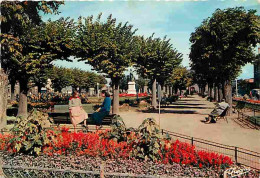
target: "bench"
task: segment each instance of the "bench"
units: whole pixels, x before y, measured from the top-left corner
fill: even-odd
[[[248,117],[247,119],[256,126],[260,126],[260,116],[250,116],[252,117]]]
[[[242,111],[245,107],[245,102],[237,101],[237,103],[235,107],[234,106],[234,111],[237,110],[238,114],[238,119],[241,112],[242,114]]]
[[[71,123],[70,119],[69,112],[50,112],[49,111],[48,116],[53,119],[55,125],[56,124],[69,124]],[[116,115],[114,114],[110,114],[106,116],[105,116],[103,120],[102,119],[102,124],[100,125],[110,125],[112,122],[112,118]],[[87,125],[96,125],[92,119],[91,118],[92,114],[88,114]]]

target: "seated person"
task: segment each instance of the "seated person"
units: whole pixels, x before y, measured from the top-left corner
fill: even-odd
[[[93,119],[96,124],[96,125],[100,126],[104,117],[108,115],[109,115],[111,106],[111,101],[110,94],[107,92],[105,92],[105,98],[103,104],[102,103],[101,108],[98,109],[97,112],[93,113],[91,118]]]
[[[214,118],[222,114],[227,107],[229,107],[229,104],[225,102],[225,99],[222,99],[221,103],[218,103],[214,109],[208,116],[207,118],[206,116],[206,123],[216,123],[215,119]],[[212,119],[209,119],[210,118]]]
[[[161,103],[166,103],[167,98],[166,94],[164,94],[161,100]]]
[[[87,117],[88,119],[88,115],[82,107],[81,99],[79,97],[78,91],[74,90],[72,95],[69,99],[69,112],[70,118],[74,128],[74,132],[75,131],[76,125],[84,121],[84,126],[87,127],[86,122]]]

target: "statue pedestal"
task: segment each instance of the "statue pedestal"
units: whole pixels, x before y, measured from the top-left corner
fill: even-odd
[[[128,88],[127,93],[130,94],[136,94],[135,82],[130,81],[129,83],[128,81]]]
[[[89,94],[90,96],[94,96],[95,94],[95,89],[93,88],[89,88]]]

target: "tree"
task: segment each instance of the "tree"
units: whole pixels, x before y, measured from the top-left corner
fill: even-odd
[[[171,77],[170,78],[171,83],[173,87],[174,89],[175,87],[175,92],[176,94],[178,89],[180,90],[184,90],[188,87],[191,86],[192,82],[192,80],[189,72],[186,67],[178,67],[176,68],[175,68],[173,72]]]
[[[1,3],[1,10],[2,14],[1,18],[2,26],[2,32],[8,35],[14,36],[22,47],[19,57],[15,58],[2,58],[1,61],[4,67],[5,71],[10,71],[10,75],[15,75],[20,85],[20,98],[19,103],[18,116],[27,116],[27,101],[28,83],[30,78],[41,70],[49,65],[54,59],[66,59],[70,54],[73,47],[73,36],[74,32],[73,25],[73,21],[68,21],[68,19],[61,19],[53,22],[49,21],[45,23],[42,22],[38,11],[42,11],[45,13],[56,13],[61,2],[54,2],[56,1],[48,2],[43,1],[41,2],[5,2],[7,1]],[[7,51],[3,53],[9,53]]]
[[[132,30],[132,25],[125,24],[119,23],[116,26],[116,19],[113,19],[111,14],[105,22],[101,22],[101,13],[95,21],[94,21],[92,16],[87,18],[79,18],[78,32],[78,36],[77,40],[78,48],[76,56],[81,59],[78,61],[85,61],[94,67],[93,68],[101,73],[107,74],[107,76],[111,79],[113,87],[113,113],[119,113],[119,84],[120,80],[124,75],[124,71],[130,66],[133,56],[133,49],[132,49],[134,45],[133,36],[136,30]]]
[[[198,66],[202,64],[208,64],[207,68],[205,73],[201,73],[201,76],[208,81],[213,79],[207,76],[214,76],[214,83],[221,86],[223,91],[223,95],[227,102],[232,106],[232,92],[231,81],[237,77],[242,67],[247,63],[252,62],[255,58],[253,51],[253,49],[259,41],[259,16],[257,16],[255,10],[246,11],[243,7],[238,7],[236,8],[230,8],[223,10],[217,9],[213,14],[211,18],[204,20],[203,24],[199,27],[196,30],[191,36],[190,40],[192,44],[190,57],[193,65]],[[197,73],[201,67],[195,68]],[[196,60],[196,55],[200,59]]]
[[[61,92],[62,89],[68,86],[71,86],[72,80],[72,73],[71,69],[64,68],[62,67],[58,67],[54,66],[52,69],[51,73],[50,78],[52,82],[52,87],[53,87],[55,91]]]
[[[47,82],[47,80],[51,77],[50,74],[53,66],[51,65],[50,64],[50,68],[44,68],[40,69],[40,71],[36,73],[29,79],[30,83],[33,83],[34,86],[37,86],[38,92],[39,93],[41,92],[41,88],[45,86],[46,86]]]
[[[146,84],[146,80],[144,78],[140,77],[136,80],[136,83],[138,87],[141,91],[142,92],[144,92],[144,88]]]
[[[157,38],[153,39],[153,35],[145,39],[143,36],[140,37],[136,37],[136,49],[137,53],[136,57],[135,66],[139,75],[144,78],[150,78],[153,84],[152,89],[152,104],[155,108],[157,106],[156,97],[156,81],[158,81],[162,86],[170,75],[173,69],[181,63],[182,59],[182,54],[178,53],[176,49],[173,49],[172,45],[170,44],[170,40],[165,37],[163,39]]]
[[[129,78],[128,76],[124,76],[120,81],[119,89],[120,88],[122,90],[127,91],[128,90],[128,86]]]

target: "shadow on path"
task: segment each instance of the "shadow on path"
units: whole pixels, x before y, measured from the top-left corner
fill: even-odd
[[[161,114],[167,113],[178,114],[197,114],[197,112],[196,111],[186,110],[161,110]],[[142,110],[138,112],[149,113],[159,113],[159,110],[157,109],[152,111],[146,110]]]
[[[179,105],[181,106],[161,106],[161,108],[174,108],[187,109],[211,109],[211,107],[198,107],[190,106],[192,107],[187,106],[183,106]]]
[[[195,100],[197,99],[191,100],[193,99],[189,100],[191,99],[182,99],[184,100],[180,99],[179,101],[181,102],[182,101],[202,101],[200,100]]]
[[[179,103],[174,103],[171,105],[189,105],[193,106],[206,105],[204,104],[194,104],[185,102],[181,103],[177,102]]]

